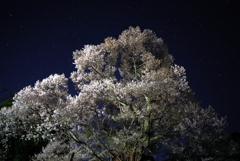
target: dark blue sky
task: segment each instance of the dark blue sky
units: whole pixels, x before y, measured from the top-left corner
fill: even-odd
[[[103,0],[48,0],[35,1],[14,0],[0,1],[0,18],[1,22],[0,29],[0,88],[8,88],[11,92],[16,92],[28,85],[33,85],[37,81],[47,77],[51,74],[57,73],[61,74],[64,73],[68,77],[73,70],[75,70],[72,58],[72,52],[77,49],[81,49],[85,44],[99,44],[108,36],[116,37],[124,30],[131,26],[140,26],[141,29],[151,29],[158,35],[156,36],[163,38],[169,49],[169,53],[173,55],[177,64],[185,67],[187,72],[187,77],[190,85],[193,89],[204,108],[211,104],[219,114],[224,116],[228,115],[229,127],[230,132],[240,132],[240,109],[239,105],[240,77],[240,61],[239,54],[240,32],[240,26],[238,22],[240,19],[240,4],[238,0],[155,0],[135,1],[131,0],[125,1]]]

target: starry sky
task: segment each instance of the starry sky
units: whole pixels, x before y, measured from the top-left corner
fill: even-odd
[[[97,45],[103,42],[104,38],[111,36],[117,38],[119,34],[130,26],[153,30],[157,36],[162,38],[169,48],[169,52],[175,59],[175,63],[185,67],[189,84],[195,92],[198,99],[203,107],[210,105],[222,116],[227,116],[229,124],[228,130],[230,133],[235,132],[240,132],[240,109],[239,105],[240,77],[240,61],[239,54],[240,32],[240,26],[238,22],[240,19],[240,2],[237,0],[186,0],[182,1],[176,0],[130,0],[126,1],[102,0],[36,0],[32,1],[24,0],[2,0],[0,3],[0,18],[1,22],[0,29],[0,88],[7,88],[12,92],[17,92],[27,85],[33,85],[37,80],[41,80],[55,73],[61,74],[65,72],[65,76],[69,77],[71,72],[75,70],[75,66],[73,65],[72,52],[78,49],[82,49],[84,45],[89,44]],[[74,94],[73,85],[69,82],[70,92]]]

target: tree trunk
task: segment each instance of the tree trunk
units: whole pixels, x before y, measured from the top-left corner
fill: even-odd
[[[128,153],[124,156],[126,156],[126,161],[140,161],[142,157],[143,153],[141,149],[138,149],[141,147],[135,147],[130,150],[126,152]]]

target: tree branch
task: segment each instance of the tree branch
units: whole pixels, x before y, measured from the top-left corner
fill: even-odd
[[[73,139],[73,140],[81,145],[85,148],[91,153],[93,154],[94,158],[92,159],[96,159],[98,161],[103,161],[94,151],[94,150],[90,148],[87,144],[79,140],[76,136],[72,131],[68,131],[69,135],[68,136]]]

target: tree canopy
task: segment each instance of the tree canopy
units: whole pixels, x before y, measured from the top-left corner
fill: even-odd
[[[192,91],[188,84],[184,67],[174,64],[173,56],[169,54],[167,48],[162,39],[157,37],[150,29],[141,31],[139,27],[130,27],[117,38],[107,37],[104,42],[98,45],[85,45],[83,49],[73,52],[74,63],[77,70],[72,72],[70,77],[79,93],[75,97],[68,93],[67,78],[63,75],[55,74],[35,83],[34,87],[27,86],[15,95],[12,108],[1,108],[1,119],[5,121],[0,124],[2,128],[1,134],[5,136],[5,144],[9,136],[19,136],[23,139],[42,138],[51,141],[33,160],[91,160],[140,161],[144,155],[152,155],[158,152],[164,146],[171,154],[187,160],[194,157],[203,158],[213,157],[222,151],[213,148],[211,153],[208,149],[224,138],[226,119],[215,113],[213,107],[202,108],[196,100]]]

